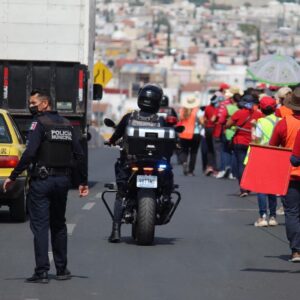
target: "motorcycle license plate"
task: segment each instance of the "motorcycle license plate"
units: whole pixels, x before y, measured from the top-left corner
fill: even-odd
[[[137,187],[142,188],[157,188],[157,176],[143,175],[137,175]]]

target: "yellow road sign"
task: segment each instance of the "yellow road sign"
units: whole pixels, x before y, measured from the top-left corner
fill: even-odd
[[[104,87],[106,86],[111,79],[112,77],[112,73],[108,67],[104,64],[103,63],[98,61],[94,66],[94,83],[96,84],[100,84]]]

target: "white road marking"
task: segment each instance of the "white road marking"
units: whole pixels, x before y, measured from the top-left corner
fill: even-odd
[[[67,224],[67,229],[68,235],[72,235],[73,232],[76,225],[77,224]]]
[[[52,252],[48,252],[48,254],[50,265],[53,260],[53,253]]]
[[[98,193],[97,193],[95,197],[97,199],[101,199],[102,195],[102,192]]]
[[[252,211],[256,211],[259,209],[249,209],[245,208],[247,209],[240,208],[242,209],[236,208],[224,208],[220,209],[216,209],[216,211],[225,212],[245,212]]]
[[[89,210],[97,203],[93,202],[89,202],[85,204],[82,208],[84,210]]]

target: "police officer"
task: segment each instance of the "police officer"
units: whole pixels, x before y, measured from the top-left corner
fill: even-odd
[[[83,159],[84,155],[78,140],[75,136],[70,122],[51,109],[51,100],[50,96],[47,92],[40,90],[36,90],[31,93],[29,104],[29,109],[34,117],[30,127],[28,138],[27,146],[18,164],[11,174],[5,181],[3,185],[4,193],[13,184],[16,179],[24,170],[28,169],[30,176],[30,182],[27,200],[30,222],[30,226],[34,236],[34,248],[36,265],[34,274],[26,280],[27,282],[38,283],[48,283],[48,271],[50,267],[48,256],[48,232],[50,226],[52,248],[55,265],[57,272],[56,280],[65,280],[71,278],[71,274],[67,267],[67,232],[65,216],[67,196],[70,183],[70,170],[72,166],[74,158],[78,164],[81,180],[79,187],[79,193],[80,197],[88,195],[87,176]]]
[[[124,115],[120,122],[117,126],[114,133],[110,139],[106,144],[111,145],[115,144],[118,140],[124,136],[127,125],[134,126],[143,126],[160,127],[165,125],[164,120],[157,115],[163,94],[161,87],[155,84],[147,84],[140,89],[138,96],[138,106],[141,110]],[[109,242],[116,243],[120,242],[120,230],[122,217],[123,213],[122,200],[126,195],[128,177],[130,177],[130,170],[126,163],[127,159],[126,152],[122,151],[120,156],[115,165],[115,173],[118,192],[117,193],[114,206],[114,217],[112,229],[112,232],[109,238]],[[166,195],[166,201],[170,200],[169,196],[173,185],[173,174],[171,170],[168,175],[168,180],[165,181],[166,187],[164,188]]]
[[[160,108],[158,114],[160,116],[162,116],[168,123],[168,117],[173,117],[175,121],[174,125],[178,121],[178,117],[176,112],[173,108],[169,106],[169,98],[168,96],[164,94],[160,103]]]

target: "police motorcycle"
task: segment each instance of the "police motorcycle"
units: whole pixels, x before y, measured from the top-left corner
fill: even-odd
[[[125,138],[117,144],[126,152],[128,159],[128,167],[130,170],[130,176],[127,183],[127,190],[126,195],[123,199],[123,212],[122,223],[128,224],[132,224],[132,238],[140,245],[152,245],[155,233],[155,226],[169,223],[177,208],[181,200],[181,194],[177,191],[178,185],[173,185],[173,179],[172,182],[171,197],[170,201],[165,201],[164,194],[164,182],[172,168],[169,161],[175,147],[176,137],[176,132],[181,132],[185,129],[182,125],[177,128],[161,127],[127,126]],[[112,219],[114,218],[113,214],[106,197],[109,194],[118,192],[113,183],[105,184],[106,189],[102,194],[102,200]],[[114,121],[105,118],[104,124],[109,127],[115,127]]]

